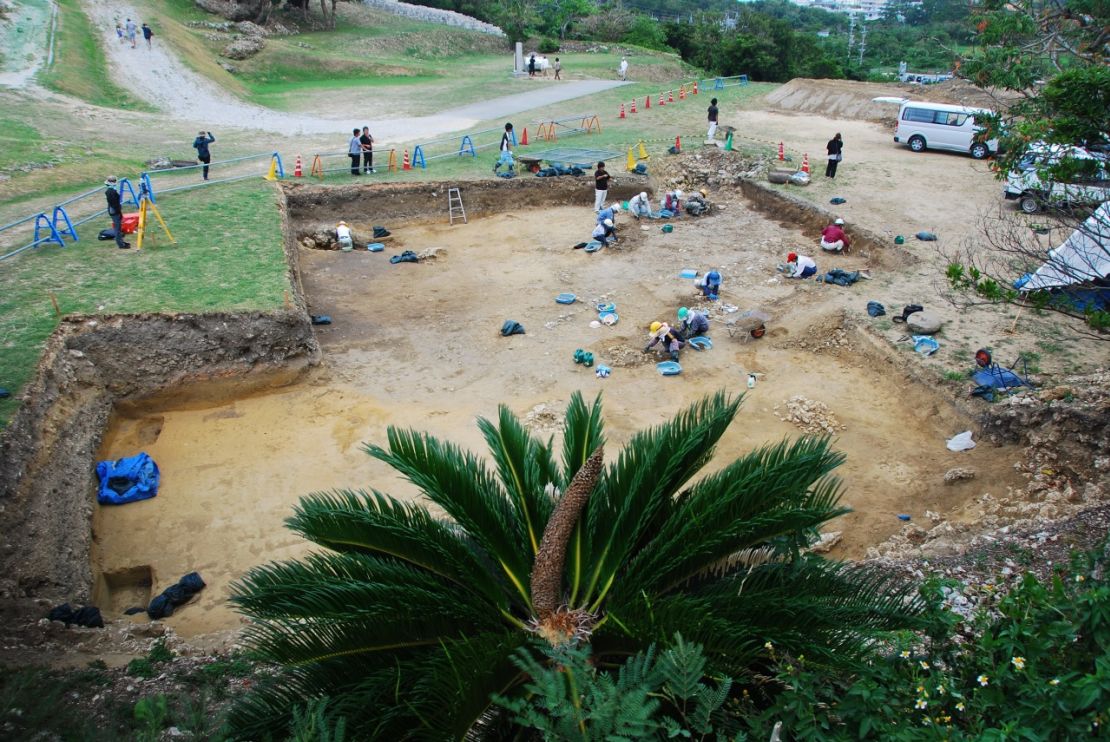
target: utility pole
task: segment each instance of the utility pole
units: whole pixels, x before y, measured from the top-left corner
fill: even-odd
[[[859,46],[859,66],[862,70],[866,43],[867,27],[866,20],[861,23],[861,34]]]
[[[847,48],[847,53],[846,64],[850,65],[855,36],[855,14],[849,14],[850,27]]]

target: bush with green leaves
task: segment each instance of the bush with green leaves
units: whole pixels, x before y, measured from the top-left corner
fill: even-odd
[[[541,732],[544,740],[639,740],[673,738],[716,738],[727,727],[736,723],[721,712],[729,696],[733,681],[726,676],[710,684],[704,682],[707,660],[700,646],[684,641],[680,633],[675,635],[672,645],[657,656],[654,645],[621,664],[615,673],[602,671],[592,662],[589,645],[538,646],[543,661],[525,648],[519,651],[513,662],[529,677],[524,696],[511,698],[495,697],[497,703],[510,711],[518,725]]]
[[[538,439],[504,406],[496,421],[478,420],[489,449],[488,461],[423,432],[389,428],[387,449],[369,444],[365,450],[413,483],[429,504],[399,500],[377,491],[344,491],[304,496],[288,525],[322,548],[302,559],[253,568],[234,588],[233,602],[251,619],[244,638],[258,658],[278,670],[232,710],[231,724],[236,735],[253,739],[285,733],[292,709],[312,699],[330,697],[329,712],[368,739],[502,738],[515,724],[510,714],[490,697],[519,697],[526,679],[512,660],[538,636],[550,644],[589,643],[595,661],[614,664],[680,633],[704,648],[707,676],[742,678],[766,662],[761,646],[768,641],[836,667],[864,650],[878,632],[916,626],[919,606],[906,587],[879,570],[833,562],[803,552],[814,530],[845,512],[834,470],[844,459],[822,436],[760,447],[707,475],[698,476],[738,412],[741,400],[719,393],[694,404],[671,420],[633,436],[614,460],[605,465],[600,397],[590,405],[575,393],[566,411],[560,463],[551,440]]]
[[[931,629],[926,637],[906,633],[857,673],[843,675],[772,647],[767,652],[775,661],[777,686],[774,702],[760,711],[751,699],[742,719],[757,740],[780,720],[789,738],[797,740],[841,740],[874,739],[901,741],[932,740],[1070,740],[1106,738],[1110,728],[1110,587],[1105,578],[1106,552],[1077,558],[1072,567],[1043,582],[1031,574],[1023,575],[1010,592],[966,621],[941,605],[942,581],[934,580],[926,585]]]

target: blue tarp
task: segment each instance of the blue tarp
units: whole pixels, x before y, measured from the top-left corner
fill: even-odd
[[[1028,383],[1011,370],[995,365],[989,367],[976,372],[972,377],[973,381],[980,386],[987,386],[998,389],[1004,389],[1017,388]]]
[[[123,504],[151,498],[156,495],[160,479],[159,469],[154,461],[144,451],[134,456],[122,458],[114,462],[110,461],[99,462],[96,467],[96,472],[99,479],[98,500],[99,504]]]

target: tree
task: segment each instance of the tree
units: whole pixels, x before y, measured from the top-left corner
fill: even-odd
[[[1046,212],[1038,217],[1045,229],[1054,227],[1057,240],[1077,230],[1091,246],[1078,271],[1050,255],[1043,245],[1030,238],[1025,217],[1005,212],[981,241],[949,256],[948,283],[976,302],[1026,303],[1086,322],[1086,335],[1110,340],[1110,313],[1107,308],[1105,271],[1097,266],[1110,261],[1110,218],[1090,216],[1089,204],[1068,204],[1051,195],[1057,190],[1105,176],[1110,167],[1106,154],[1110,141],[1110,70],[1105,62],[1110,36],[1110,5],[1100,0],[984,0],[972,20],[977,31],[977,48],[960,63],[959,74],[981,88],[1008,91],[995,115],[976,117],[984,127],[983,138],[997,137],[1001,148],[992,166],[998,179],[1006,179],[1011,172],[1034,171],[1040,184],[1032,193],[1031,211],[1041,206]],[[1033,292],[1017,290],[1014,281],[1040,267],[1047,259],[1053,260],[1069,284],[1079,279],[1095,291],[1095,300],[1079,299],[1072,290],[1061,287],[1047,287]]]
[[[665,645],[678,632],[704,648],[707,674],[744,680],[764,658],[764,642],[840,667],[858,655],[877,632],[915,625],[920,606],[890,574],[821,559],[802,551],[820,525],[841,514],[839,481],[831,474],[843,459],[826,438],[807,437],[760,448],[697,480],[742,402],[720,393],[695,404],[664,424],[636,434],[613,461],[603,466],[604,434],[599,397],[590,406],[576,393],[567,408],[560,463],[550,441],[538,440],[503,406],[496,421],[479,419],[490,463],[425,433],[389,428],[387,449],[369,444],[365,450],[413,483],[437,510],[372,491],[318,493],[303,498],[287,525],[322,548],[304,559],[253,568],[234,588],[233,601],[250,620],[245,639],[260,659],[275,664],[275,679],[240,702],[230,717],[238,735],[257,739],[287,728],[292,707],[328,696],[330,711],[367,739],[504,738],[513,717],[490,699],[518,697],[526,680],[512,659],[538,638],[553,646],[589,644],[596,663],[617,664],[654,644]]]

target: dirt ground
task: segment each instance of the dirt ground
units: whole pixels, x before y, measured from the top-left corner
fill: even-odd
[[[564,404],[572,392],[603,393],[609,438],[621,444],[636,430],[659,422],[708,392],[722,388],[747,395],[741,414],[718,448],[717,466],[759,445],[802,432],[785,418],[795,396],[827,405],[848,463],[840,471],[853,513],[830,527],[845,532],[835,556],[856,557],[903,525],[896,515],[950,510],[986,491],[1000,491],[1019,480],[1012,467],[1015,449],[981,447],[963,455],[946,451],[944,439],[971,426],[947,401],[905,378],[860,334],[843,324],[843,303],[859,299],[840,287],[789,283],[774,269],[786,250],[810,239],[755,211],[736,193],[714,195],[723,210],[710,217],[680,220],[671,235],[621,219],[621,244],[592,255],[571,249],[593,227],[588,205],[510,212],[461,224],[389,225],[395,234],[384,253],[301,250],[303,278],[312,313],[330,315],[334,323],[317,328],[325,365],[305,382],[277,393],[215,406],[143,411],[130,418],[116,417],[101,452],[107,458],[146,449],[162,467],[164,484],[157,499],[96,512],[94,567],[99,574],[140,575],[150,566],[155,592],[189,571],[198,569],[210,587],[166,623],[186,638],[236,626],[239,620],[226,603],[230,583],[253,563],[302,555],[308,546],[280,525],[300,495],[317,490],[372,487],[407,497],[412,488],[360,451],[363,441],[383,442],[387,424],[422,428],[480,452],[483,443],[473,421],[504,403],[546,435],[556,434]],[[683,375],[663,378],[641,351],[650,321],[671,318],[680,305],[698,305],[691,282],[678,277],[684,268],[719,269],[726,278],[721,303],[738,307],[736,314],[712,309],[712,351],[682,353]],[[730,337],[725,322],[752,307],[772,315],[767,338]],[[142,589],[120,585],[114,596],[101,588],[100,601],[116,609],[141,600]],[[582,347],[613,368],[612,377],[602,380],[571,358]],[[621,319],[615,327],[590,328],[596,302],[614,302]],[[944,486],[943,473],[956,465],[974,466],[981,474],[975,482]],[[407,248],[419,252],[440,247],[434,261],[392,265],[387,258]],[[527,334],[503,339],[497,332],[506,318],[522,322]],[[580,296],[574,305],[558,305],[553,297],[568,290]],[[759,373],[757,387],[747,392],[747,373]],[[838,259],[849,268],[860,258]]]

